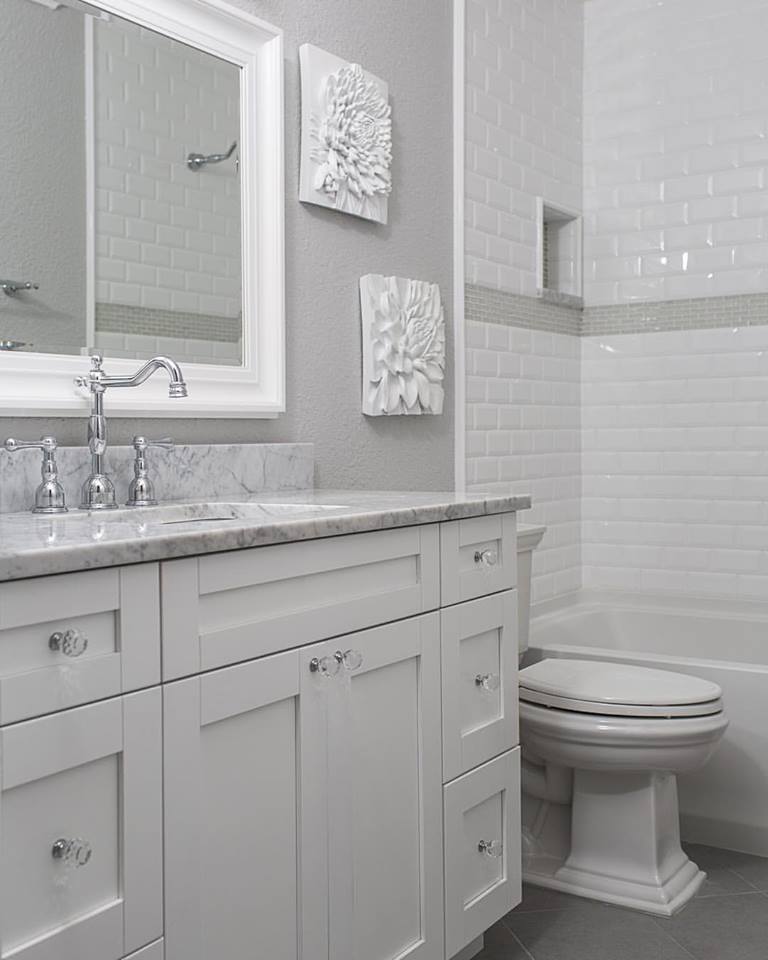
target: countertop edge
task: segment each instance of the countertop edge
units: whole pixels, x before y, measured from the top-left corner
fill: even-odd
[[[529,509],[532,499],[527,495],[491,496],[459,502],[440,502],[436,494],[436,503],[367,510],[363,507],[346,514],[284,519],[227,529],[174,532],[162,537],[42,547],[3,556],[0,549],[0,583],[75,572],[192,557],[284,543],[296,542],[486,516]]]

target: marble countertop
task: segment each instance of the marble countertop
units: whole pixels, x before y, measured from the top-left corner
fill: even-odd
[[[76,511],[52,517],[18,513],[0,515],[0,581],[233,550],[284,542],[296,541],[516,511],[530,508],[530,496],[518,495],[459,494],[454,492],[384,492],[329,490],[303,490],[254,495],[248,498],[225,498],[167,503],[155,508],[121,509],[105,513]]]

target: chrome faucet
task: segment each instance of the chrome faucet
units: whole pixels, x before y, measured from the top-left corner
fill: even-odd
[[[96,510],[116,508],[115,490],[111,479],[104,473],[103,460],[107,445],[107,428],[104,410],[104,393],[106,389],[116,387],[135,387],[145,382],[152,374],[161,369],[166,371],[170,379],[169,394],[170,398],[182,398],[188,395],[181,368],[173,359],[160,356],[150,359],[132,376],[109,376],[102,371],[103,355],[95,351],[91,356],[91,368],[88,376],[80,376],[75,379],[76,385],[87,390],[91,398],[91,409],[88,425],[88,444],[91,455],[91,472],[82,487],[81,509]]]

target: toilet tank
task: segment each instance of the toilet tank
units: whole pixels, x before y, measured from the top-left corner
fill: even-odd
[[[530,623],[531,583],[532,557],[533,551],[539,544],[546,530],[546,526],[536,526],[518,525],[517,533],[518,585],[518,649],[521,656],[528,647]]]

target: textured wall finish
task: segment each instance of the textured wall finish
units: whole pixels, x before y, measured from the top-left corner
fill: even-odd
[[[593,0],[585,5],[584,131],[585,301],[596,304],[741,294],[768,291],[768,194],[768,112],[765,105],[768,97],[768,5],[762,0],[734,0],[726,6],[716,0]]]
[[[534,508],[525,514],[523,523],[545,523],[549,530],[534,556],[533,598],[536,602],[578,589],[581,583],[580,562],[580,460],[579,393],[580,341],[577,337],[493,323],[467,322],[467,480],[471,490],[493,492],[531,492]]]
[[[466,278],[471,283],[527,295],[535,295],[537,255],[536,196],[554,205],[580,210],[582,199],[581,99],[583,36],[583,4],[572,0],[550,0],[545,4],[532,0],[467,0],[466,121]]]
[[[582,339],[583,511],[584,586],[600,588],[667,590],[697,595],[722,595],[765,600],[768,595],[768,420],[768,325],[748,328],[669,332]]]
[[[450,145],[452,133],[451,73],[452,5],[439,0],[394,5],[371,0],[283,0],[279,5],[267,0],[238,0],[239,6],[285,29],[286,127],[287,413],[276,420],[112,421],[113,441],[127,440],[133,433],[172,434],[181,442],[299,440],[316,442],[316,480],[321,486],[408,489],[453,487],[453,396],[451,315],[446,311],[448,369],[445,414],[441,417],[365,418],[360,411],[359,277],[370,272],[420,277],[440,284],[442,291],[452,290],[452,177]],[[299,41],[316,43],[349,60],[362,61],[372,72],[390,79],[397,188],[390,200],[387,227],[298,203]],[[84,419],[4,420],[0,433],[37,436],[50,430],[66,443],[82,443],[85,435]]]

